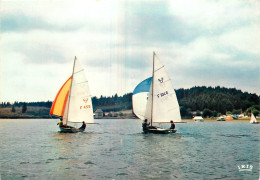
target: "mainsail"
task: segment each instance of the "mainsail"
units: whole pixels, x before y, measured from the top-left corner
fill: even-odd
[[[84,121],[87,123],[94,123],[93,116],[93,110],[91,97],[88,85],[88,82],[85,75],[84,70],[81,66],[76,57],[75,56],[73,71],[72,75],[64,84],[59,91],[52,105],[51,109],[50,114],[63,117],[63,124],[67,124],[69,122],[78,123],[82,123],[80,122]]]
[[[257,121],[253,113],[251,113],[251,116],[250,123],[257,123]]]
[[[67,111],[68,116],[68,120],[69,122],[80,123],[84,120],[87,123],[94,123],[93,116],[93,110],[91,97],[89,89],[88,82],[85,75],[84,70],[81,66],[77,59],[75,58],[74,64],[74,68],[72,77],[72,81],[70,91],[70,95],[68,101],[68,113]]]
[[[165,70],[165,68],[161,63],[155,53],[154,54],[154,69],[153,82],[154,80],[153,87],[153,100],[152,117],[152,121],[155,122],[159,123],[164,122],[169,122],[172,120],[175,122],[181,122],[181,118],[180,113],[178,101],[170,79]]]

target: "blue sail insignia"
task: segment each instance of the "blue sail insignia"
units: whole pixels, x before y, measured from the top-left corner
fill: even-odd
[[[144,80],[136,86],[136,87],[133,92],[133,95],[143,92],[149,92],[150,87],[152,82],[152,77],[148,78]]]

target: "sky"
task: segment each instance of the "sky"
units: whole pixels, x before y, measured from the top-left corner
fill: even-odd
[[[132,92],[137,84],[152,75],[153,50],[164,65],[175,89],[184,88],[190,88],[194,86],[218,86],[230,88],[235,88],[260,95],[260,1],[254,0],[164,0],[71,0],[66,1],[60,0],[0,0],[0,102],[28,101],[53,101],[58,91],[63,84],[72,74],[73,62],[75,55],[85,68],[92,96],[110,96],[116,94],[121,95]]]

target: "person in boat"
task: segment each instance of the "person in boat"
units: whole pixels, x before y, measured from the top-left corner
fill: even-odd
[[[170,129],[173,129],[171,130],[175,129],[175,125],[173,121],[172,120],[170,121],[171,125]]]
[[[61,117],[60,120],[57,124],[58,125],[60,126],[58,127],[64,127],[63,122]]]
[[[148,131],[150,123],[147,123],[147,119],[146,118],[142,124],[143,131],[146,132]]]
[[[79,129],[81,130],[85,130],[86,126],[86,124],[83,120],[82,125]]]
[[[59,127],[65,128],[69,128],[74,129],[74,127],[66,125],[63,124],[63,118],[61,117],[59,122],[56,124],[60,126]]]

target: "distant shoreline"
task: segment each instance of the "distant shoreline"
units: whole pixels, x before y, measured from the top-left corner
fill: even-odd
[[[245,122],[250,121],[250,118],[246,119],[238,119],[228,120],[222,121],[218,121],[215,119],[203,119],[205,123],[206,122],[216,122],[214,121],[221,122]],[[193,122],[196,122],[192,119],[184,119],[181,121],[187,122],[185,121],[190,122],[192,121]],[[260,118],[257,118],[257,120],[260,120]]]
[[[218,121],[215,119],[203,119],[205,123],[206,122],[249,122],[250,120],[250,118],[244,118],[242,119],[238,119],[222,121]],[[38,118],[30,117],[22,117],[16,118],[10,117],[6,118],[4,117],[0,117],[0,120],[19,119],[23,120],[24,119],[33,119],[31,120],[36,119],[56,119],[58,120],[59,118],[47,118],[41,117],[43,118],[37,117]],[[119,119],[124,120],[135,120],[142,121],[141,119],[135,118],[127,118],[121,117],[123,118],[117,118],[108,117],[104,118],[95,118],[95,120],[121,120]],[[182,119],[183,122],[196,122],[192,119]],[[260,121],[260,118],[258,118],[256,119]]]
[[[0,117],[0,119],[60,119],[58,118],[53,118],[49,117],[51,118],[41,117]]]

